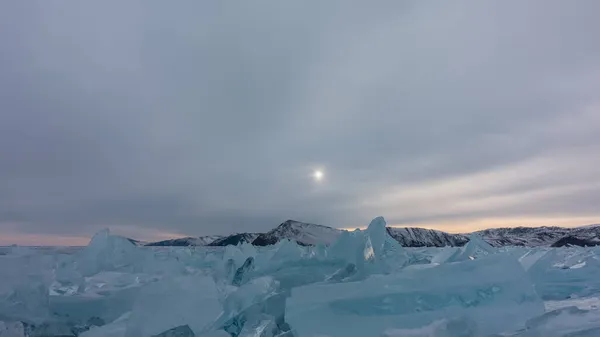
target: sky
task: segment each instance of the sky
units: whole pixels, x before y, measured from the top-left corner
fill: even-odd
[[[289,219],[346,228],[361,227],[380,214],[390,225],[427,227],[459,233],[487,227],[549,225],[573,226],[600,223],[600,25],[600,2],[595,0],[467,1],[383,1],[377,4],[355,1],[170,2],[146,0],[80,2],[79,1],[5,1],[0,3],[0,244],[78,244],[103,228],[138,239],[155,240],[169,237],[266,231]],[[316,170],[323,172],[322,180],[313,177]]]

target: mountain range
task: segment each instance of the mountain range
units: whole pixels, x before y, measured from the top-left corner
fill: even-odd
[[[387,227],[388,233],[404,247],[429,247],[462,246],[469,241],[469,235],[474,234],[496,247],[507,246],[520,246],[537,247],[544,246],[559,247],[572,245],[577,246],[593,246],[600,245],[600,224],[573,228],[553,227],[529,227],[495,228],[464,234],[452,234],[435,230],[413,227],[398,228],[394,227]],[[250,243],[256,246],[263,246],[272,245],[282,240],[287,239],[295,241],[299,244],[307,246],[321,244],[328,245],[334,242],[343,230],[330,227],[291,220],[288,220],[267,233],[239,233],[226,236],[214,236],[188,237],[149,243],[145,246],[218,246],[237,245],[243,243]]]

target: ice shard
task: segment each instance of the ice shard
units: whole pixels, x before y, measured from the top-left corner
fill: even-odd
[[[447,259],[446,262],[456,262],[460,261],[473,260],[479,258],[484,257],[488,255],[497,253],[497,249],[493,247],[482,239],[476,234],[469,235],[469,242],[464,246],[458,249],[455,254],[454,254]]]
[[[236,286],[240,286],[241,285],[247,281],[249,277],[249,275],[254,269],[254,258],[252,257],[248,257],[244,263],[240,268],[238,268],[234,275],[232,282],[232,285]]]
[[[363,278],[374,273],[386,273],[404,266],[409,259],[407,254],[397,241],[387,233],[385,220],[381,217],[377,217],[371,222],[365,231],[357,230],[352,232],[344,231],[332,245],[328,250],[327,254],[328,258],[342,261],[345,266],[354,265],[357,271],[356,278]]]

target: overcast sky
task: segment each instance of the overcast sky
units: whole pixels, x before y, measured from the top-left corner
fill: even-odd
[[[597,0],[561,1],[384,1],[377,4],[354,1],[171,2],[167,1],[3,1],[0,5],[0,243],[76,243],[107,226],[124,235],[150,240],[164,237],[269,230],[288,218],[339,227],[359,227],[381,214],[390,224],[423,226],[456,232],[492,226],[539,225],[584,225],[600,221],[600,4]],[[315,169],[324,171],[324,180],[316,182],[312,175]]]

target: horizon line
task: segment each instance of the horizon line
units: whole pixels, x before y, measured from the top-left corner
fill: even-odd
[[[578,218],[547,219],[537,218],[520,218],[489,221],[485,219],[473,221],[461,221],[438,223],[390,224],[386,226],[396,228],[421,228],[440,231],[452,234],[467,234],[487,229],[524,227],[528,228],[539,227],[553,227],[574,228],[590,226],[600,224],[599,217],[580,217]],[[0,233],[0,247],[9,247],[15,245],[29,247],[75,247],[87,245],[95,233],[85,236],[67,236],[55,234],[32,234],[15,232],[11,233]],[[145,237],[139,238],[131,236],[132,232],[128,230],[120,230],[128,227],[114,226],[106,226],[115,234],[143,242],[155,242],[187,237],[199,237],[212,235],[191,235],[162,231],[150,230]],[[364,229],[368,226],[357,226],[355,227],[331,227],[336,229],[352,231],[356,229]],[[494,227],[483,223],[497,223]],[[234,235],[240,232],[221,235],[223,236]]]

